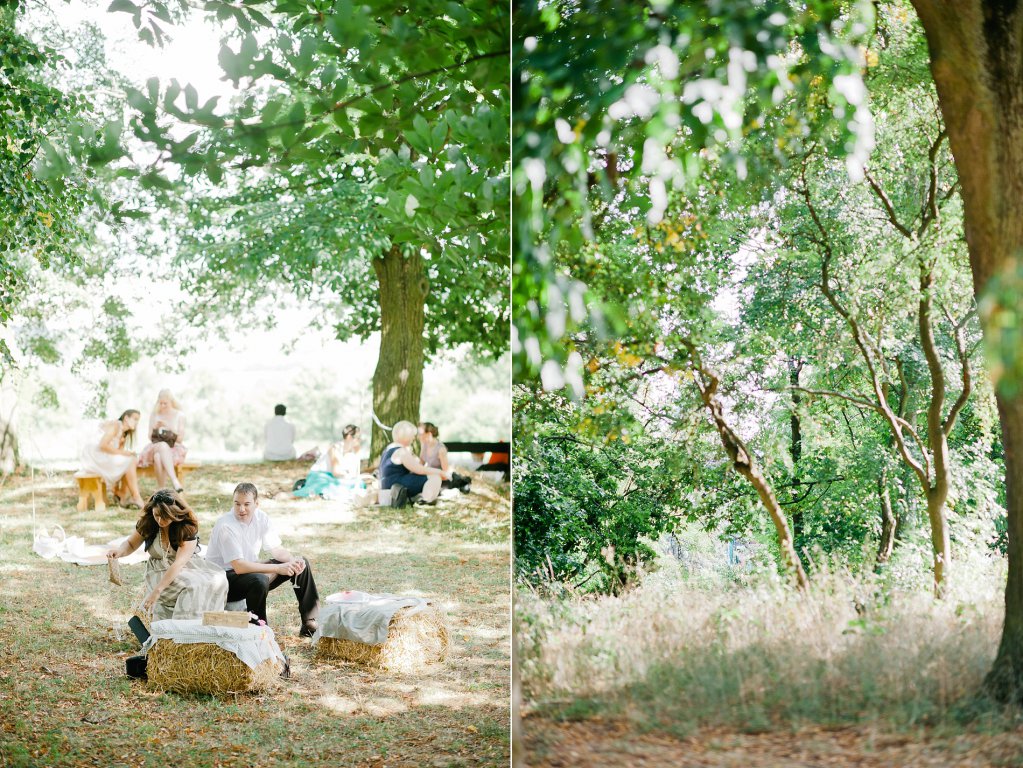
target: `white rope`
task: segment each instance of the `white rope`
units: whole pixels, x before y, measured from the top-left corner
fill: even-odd
[[[392,431],[393,427],[387,426],[381,422],[374,411],[372,411],[372,417],[377,426],[386,432]]]

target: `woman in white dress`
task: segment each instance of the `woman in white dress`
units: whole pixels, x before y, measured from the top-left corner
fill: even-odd
[[[168,389],[159,391],[158,400],[149,418],[149,433],[151,441],[141,452],[138,461],[140,467],[153,466],[158,486],[175,488],[180,494],[184,490],[175,470],[185,461],[187,449],[183,442],[185,431],[185,418],[178,403]],[[163,439],[153,439],[154,435],[163,435]]]
[[[170,489],[160,489],[149,499],[133,531],[124,543],[106,553],[110,559],[129,555],[144,543],[148,556],[145,576],[146,594],[141,607],[144,612],[152,612],[153,620],[174,619],[201,619],[204,612],[225,609],[228,585],[225,570],[198,555],[198,521],[194,512],[180,494]]]
[[[126,448],[134,445],[134,436],[140,417],[140,412],[129,408],[116,420],[105,421],[101,423],[99,436],[85,446],[80,457],[83,471],[100,476],[112,490],[116,504],[122,502],[117,489],[123,483],[132,497],[125,505],[141,509],[143,505],[136,472],[136,453]]]

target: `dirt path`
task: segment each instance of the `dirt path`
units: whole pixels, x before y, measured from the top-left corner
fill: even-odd
[[[887,733],[875,726],[833,729],[812,728],[794,731],[745,734],[719,729],[706,729],[685,739],[664,735],[635,733],[627,722],[597,719],[580,722],[563,723],[529,716],[523,721],[526,749],[525,765],[529,768],[612,767],[647,768],[879,768],[966,768],[1023,766],[1023,727],[1011,733],[935,736],[924,733]]]

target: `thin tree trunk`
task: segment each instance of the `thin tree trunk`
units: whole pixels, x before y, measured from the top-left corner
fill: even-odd
[[[799,410],[803,394],[799,391],[800,383],[800,377],[803,361],[791,358],[788,362],[789,370],[791,406],[790,417],[790,454],[792,462],[792,500],[798,499],[800,492],[800,480],[799,463],[802,451],[802,440]],[[792,526],[793,538],[796,543],[803,539],[803,511],[795,504],[792,513]]]
[[[877,479],[878,494],[881,510],[881,518],[882,524],[878,547],[876,562],[880,566],[885,565],[890,559],[894,549],[897,521],[892,504],[886,469],[882,469]]]
[[[762,473],[753,456],[739,436],[732,429],[725,419],[721,402],[716,394],[719,383],[718,378],[700,363],[694,345],[687,344],[696,369],[696,382],[703,402],[711,416],[726,453],[731,460],[735,470],[752,484],[775,527],[783,563],[791,575],[797,588],[804,591],[809,588],[809,581],[801,562],[796,553],[786,517],[767,478]]]
[[[802,195],[812,219],[821,236],[822,256],[821,289],[830,304],[845,321],[870,375],[873,403],[867,395],[850,398],[842,393],[828,392],[820,393],[845,397],[875,410],[884,416],[903,462],[912,469],[926,498],[931,531],[934,591],[939,597],[945,593],[951,564],[950,541],[944,505],[948,495],[949,471],[947,438],[972,392],[972,380],[969,356],[962,337],[965,320],[953,327],[958,357],[962,368],[962,388],[956,401],[944,417],[946,395],[945,370],[936,346],[933,330],[933,299],[934,263],[925,259],[920,260],[919,302],[917,315],[921,349],[926,359],[930,380],[930,397],[928,403],[926,445],[913,425],[905,417],[905,405],[909,396],[908,383],[899,364],[899,374],[903,387],[898,414],[893,411],[888,400],[889,386],[886,359],[881,348],[864,332],[854,310],[844,306],[833,288],[831,273],[834,254],[827,232],[814,206],[804,169]],[[920,213],[916,237],[937,221],[937,184],[932,183],[926,203]],[[880,185],[868,176],[872,188],[883,203],[890,221],[901,234],[913,238],[910,228],[900,221]],[[931,145],[930,154],[932,169],[936,161],[938,150],[945,136],[943,131]]]
[[[11,419],[3,422],[0,434],[0,474],[7,475],[11,474],[16,470],[20,463],[20,456],[18,440]]]
[[[931,57],[931,67],[962,190],[964,225],[975,291],[979,306],[996,278],[1018,279],[1023,241],[1023,8],[1017,1],[963,0],[954,4],[940,0],[912,0],[923,24]],[[997,700],[1023,702],[1023,475],[1023,394],[1018,385],[1012,393],[1001,387],[996,390],[1005,454],[1008,531],[1008,567],[1005,622],[997,656],[985,684]],[[1016,356],[1019,348],[1006,349],[999,323],[1003,317],[1013,318],[1012,330],[1018,331],[1023,315],[1023,298],[1018,291],[1003,290],[990,296],[980,321],[988,346]]]
[[[389,428],[402,419],[418,423],[423,378],[424,356],[423,336],[424,324],[424,304],[429,288],[422,259],[418,251],[406,256],[399,245],[394,245],[380,258],[374,259],[373,264],[379,283],[379,297],[381,312],[381,340],[379,356],[373,378],[373,407],[376,417]],[[370,463],[375,464],[391,436],[373,421]]]

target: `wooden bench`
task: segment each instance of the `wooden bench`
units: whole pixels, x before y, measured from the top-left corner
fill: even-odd
[[[186,461],[174,469],[179,479],[183,482],[188,474],[201,466],[202,463]],[[136,471],[138,477],[151,477],[155,478],[155,466],[151,464],[144,467],[137,467]]]
[[[102,512],[106,510],[106,497],[107,491],[106,484],[102,477],[79,471],[74,475],[79,489],[79,497],[76,510],[83,512],[87,510],[89,499],[93,499],[94,507],[97,512]]]
[[[509,442],[474,442],[442,441],[449,453],[464,453],[481,454],[486,453],[510,455],[511,450]],[[505,481],[509,480],[510,472],[510,467],[507,463],[493,466],[493,471],[502,471]]]
[[[80,492],[76,510],[85,512],[88,508],[90,497],[93,501],[93,506],[98,513],[106,510],[107,487],[102,477],[79,470],[74,476]],[[185,462],[177,467],[176,470],[179,480],[183,481],[188,474],[201,466],[200,462]],[[151,465],[146,467],[137,467],[137,476],[155,477],[155,467]]]

